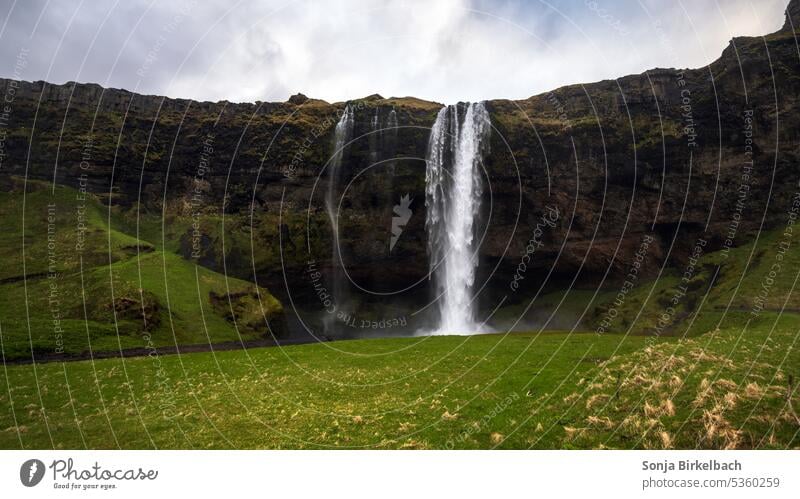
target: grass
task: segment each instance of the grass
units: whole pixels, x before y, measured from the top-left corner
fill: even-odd
[[[797,340],[800,317],[792,314],[767,313],[745,326],[727,327],[696,337],[650,345],[634,354],[616,357],[604,363],[578,384],[575,391],[563,399],[559,409],[564,425],[563,447],[654,448],[658,449],[685,448],[800,448],[800,424],[795,411],[800,402],[800,392],[797,388],[800,362]]]
[[[464,337],[442,337],[366,340],[266,349],[171,356],[41,365],[36,367],[43,404],[33,382],[34,366],[10,366],[0,388],[0,405],[10,409],[0,414],[0,447],[42,447],[88,447],[92,448],[131,447],[137,448],[300,447],[488,447],[494,433],[507,434],[517,427],[534,428],[549,417],[543,410],[551,400],[560,400],[583,377],[608,355],[629,353],[643,346],[645,338],[572,334],[513,334]],[[551,446],[557,442],[558,432],[536,434],[520,430],[506,446]]]
[[[84,266],[88,268],[135,256],[138,244],[143,252],[149,250],[153,245],[108,227],[105,209],[93,198],[86,203],[83,213],[85,227],[83,248],[80,252],[75,249],[78,242],[78,227],[77,208],[84,205],[76,199],[78,192],[73,189],[60,186],[51,191],[49,184],[29,180],[26,193],[21,184],[10,192],[0,192],[0,256],[5,264],[0,269],[0,282],[11,282],[21,280],[24,275],[35,277],[50,271],[66,274],[78,272],[81,258]]]
[[[800,356],[792,340],[800,321],[797,316],[765,317],[750,330],[730,329],[687,340],[633,336],[553,333],[363,340],[290,347],[142,358],[7,367],[0,386],[0,448],[322,448],[508,448],[689,447],[783,448],[800,446],[796,423],[787,404],[790,375],[796,379]],[[800,404],[795,390],[792,407]]]
[[[0,278],[0,327],[3,336],[5,359],[31,358],[31,350],[37,354],[59,353],[80,354],[90,351],[112,351],[128,348],[257,339],[269,335],[265,320],[279,317],[282,305],[265,289],[248,282],[211,271],[147,241],[138,239],[116,229],[124,224],[93,198],[86,200],[84,212],[85,234],[84,250],[78,251],[77,207],[84,205],[77,200],[77,190],[59,186],[53,191],[45,184],[31,183],[25,196],[18,190],[0,194],[0,255],[5,259]]]

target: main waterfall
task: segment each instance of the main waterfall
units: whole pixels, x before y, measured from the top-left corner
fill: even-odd
[[[482,190],[481,175],[483,154],[488,145],[490,119],[483,103],[472,103],[464,106],[452,105],[440,110],[431,131],[426,161],[426,195],[428,247],[431,275],[434,280],[440,317],[439,327],[432,334],[471,334],[479,331],[480,327],[475,321],[473,287],[478,260],[475,229],[475,220],[479,213]]]
[[[326,210],[330,219],[332,230],[332,271],[328,281],[333,294],[333,299],[338,309],[347,305],[347,301],[343,261],[340,249],[340,240],[338,215],[339,191],[342,164],[346,146],[352,139],[354,124],[354,111],[348,103],[345,108],[341,117],[334,130],[333,156],[328,166],[329,170],[328,175],[329,181],[325,199]],[[324,321],[326,332],[331,333],[335,322],[335,314],[329,314]]]

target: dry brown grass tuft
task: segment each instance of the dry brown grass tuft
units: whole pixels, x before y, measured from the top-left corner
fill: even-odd
[[[761,399],[764,395],[764,389],[756,383],[752,382],[747,385],[744,389],[744,397],[752,399]]]
[[[672,448],[672,438],[669,433],[665,431],[661,431],[659,434],[661,441],[662,446],[664,449],[668,449]]]
[[[725,390],[730,391],[734,391],[738,389],[738,385],[734,382],[730,380],[726,379],[720,379],[715,382],[715,385]]]
[[[592,426],[605,429],[609,429],[613,428],[614,424],[612,420],[607,417],[600,417],[592,415],[586,418],[587,423]]]
[[[701,382],[698,391],[697,395],[693,402],[694,407],[699,407],[703,405],[711,393],[711,385],[708,379],[704,378]]]
[[[646,417],[650,418],[651,417],[656,417],[660,415],[660,408],[657,406],[650,405],[649,401],[645,401],[643,408],[644,413]]]
[[[600,403],[604,402],[610,398],[607,394],[595,394],[587,399],[586,408],[589,409]]]
[[[571,441],[582,436],[586,429],[584,428],[577,428],[565,426],[564,428],[566,439],[567,441]]]
[[[671,399],[667,399],[662,401],[661,405],[662,411],[663,414],[669,416],[674,416],[675,414],[675,406]]]
[[[721,416],[720,414],[709,410],[704,410],[703,415],[703,423],[705,431],[705,439],[708,441],[712,441],[716,437],[718,429],[720,424],[719,423]]]
[[[663,362],[663,369],[669,371],[674,369],[681,365],[687,363],[683,358],[673,355],[672,355]]]
[[[703,410],[703,424],[705,432],[704,439],[706,443],[714,447],[728,450],[738,448],[741,442],[741,431],[734,428],[732,424],[726,419],[723,413],[724,409],[721,405],[717,404],[710,410]]]
[[[659,418],[663,416],[674,416],[675,412],[675,406],[671,399],[661,400],[658,405],[652,405],[646,400],[643,409],[645,416],[649,418]]]
[[[633,433],[637,433],[640,429],[642,424],[641,419],[637,416],[633,415],[629,415],[622,421],[621,426],[626,430]]]
[[[693,359],[697,361],[709,361],[714,360],[712,356],[707,354],[704,350],[700,349],[694,349],[689,352],[689,356]]]
[[[419,441],[412,439],[410,439],[405,442],[398,448],[402,449],[406,449],[419,450],[427,449],[428,447],[427,443],[423,441]]]
[[[733,392],[728,392],[723,398],[726,409],[732,409],[736,406],[738,399],[737,393]]]
[[[408,422],[401,422],[399,426],[399,431],[404,433],[409,431],[413,429],[416,425],[416,424]]]
[[[623,386],[627,385],[631,385],[639,387],[648,387],[654,385],[654,380],[646,376],[642,373],[637,373],[636,375],[627,379],[623,382]]]

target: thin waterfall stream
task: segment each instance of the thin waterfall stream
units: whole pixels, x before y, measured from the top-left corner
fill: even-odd
[[[347,302],[343,259],[341,253],[338,214],[338,204],[342,165],[346,144],[352,140],[354,125],[354,112],[349,103],[345,108],[335,128],[333,149],[334,153],[329,165],[329,181],[325,199],[326,210],[330,219],[333,236],[332,241],[332,269],[330,277],[330,283],[334,301],[338,309],[346,306]],[[328,314],[324,322],[326,333],[332,332],[336,319],[335,314]]]

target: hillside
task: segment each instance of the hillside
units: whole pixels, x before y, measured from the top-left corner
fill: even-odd
[[[43,182],[29,182],[23,192],[23,183],[15,179],[9,190],[0,194],[0,250],[4,263],[0,282],[3,352],[6,361],[31,359],[31,350],[39,360],[59,356],[87,356],[95,352],[112,352],[130,348],[149,349],[166,346],[216,343],[271,338],[269,320],[278,333],[283,325],[282,306],[265,288],[200,267],[159,246],[160,241],[148,242],[110,227],[122,226],[117,213],[100,204],[94,197],[64,186],[53,187]]]

